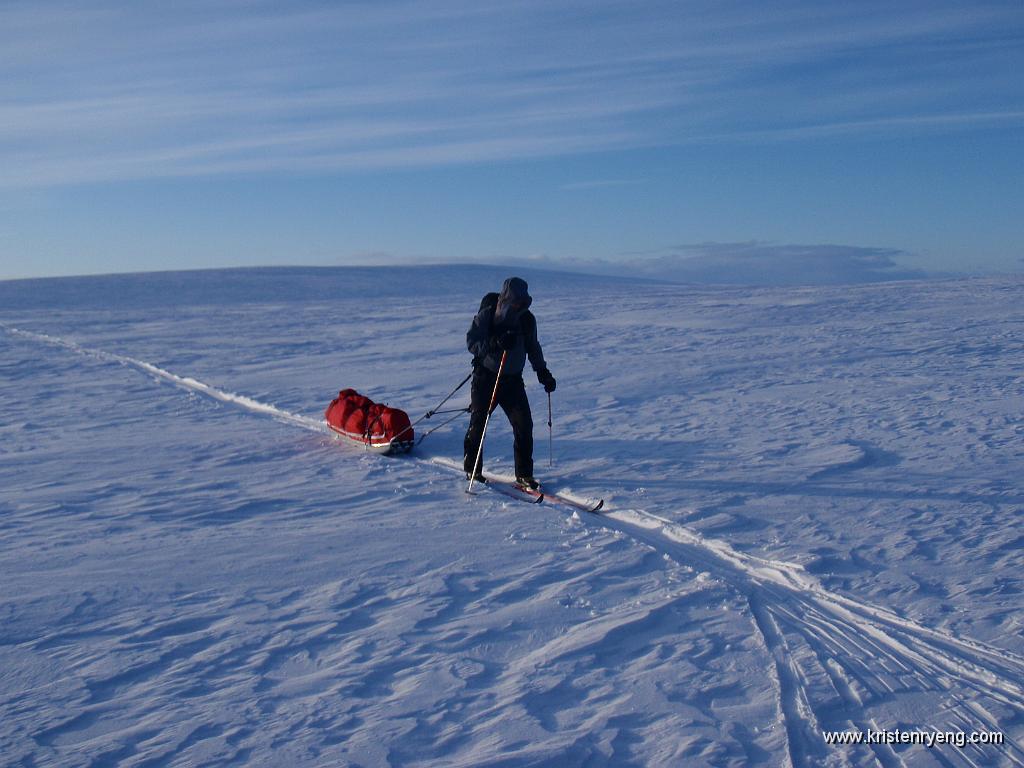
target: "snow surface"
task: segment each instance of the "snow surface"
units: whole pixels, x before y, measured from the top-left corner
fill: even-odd
[[[1024,765],[1024,639],[1021,598],[1024,280],[1010,278],[806,288],[702,288],[519,270],[530,282],[543,345],[558,384],[554,402],[554,467],[547,468],[546,398],[532,378],[538,475],[560,489],[607,501],[608,515],[582,515],[487,494],[467,498],[461,477],[431,459],[460,456],[464,419],[437,431],[405,459],[371,456],[331,438],[319,420],[332,395],[347,386],[420,416],[469,372],[463,337],[480,296],[508,275],[494,268],[240,270],[0,282],[0,755],[5,766],[292,765],[296,766]],[[826,746],[822,730],[899,729],[1003,731],[1000,747]],[[511,431],[499,413],[488,436],[488,468],[511,471]]]

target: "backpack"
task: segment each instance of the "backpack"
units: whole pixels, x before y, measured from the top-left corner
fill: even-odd
[[[499,292],[488,292],[481,300],[478,312],[482,312],[485,308],[490,310],[490,324],[493,329],[493,322],[500,296]],[[527,311],[525,314],[523,328],[528,337],[531,332],[530,328],[535,328],[535,322],[532,315]],[[472,363],[474,368],[480,363],[479,359],[474,357]],[[534,323],[531,327],[530,323]]]
[[[482,311],[486,308],[490,309],[492,320],[493,322],[493,315],[496,310],[500,295],[498,292],[489,292],[482,298],[478,312]]]

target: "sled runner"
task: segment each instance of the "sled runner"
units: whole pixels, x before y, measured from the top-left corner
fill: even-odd
[[[370,451],[383,454],[394,453],[405,453],[411,450],[414,444],[414,434],[408,415],[402,410],[376,403],[352,389],[345,389],[330,403],[325,412],[325,420],[334,433],[359,445]]]

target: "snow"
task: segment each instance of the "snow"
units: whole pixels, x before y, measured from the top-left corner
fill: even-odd
[[[1024,763],[1024,630],[1021,625],[1021,508],[1024,280],[999,278],[803,288],[696,287],[527,270],[545,353],[554,374],[554,467],[548,468],[546,397],[531,377],[538,476],[583,498],[606,498],[607,514],[592,516],[485,494],[467,498],[462,477],[434,460],[460,457],[464,420],[433,433],[409,458],[374,457],[330,437],[320,419],[325,405],[344,386],[422,415],[469,373],[463,338],[480,296],[509,275],[486,266],[385,269],[256,269],[5,282],[0,289],[0,754],[9,765],[467,765],[908,765],[1018,765]],[[1002,746],[826,745],[822,730],[1002,731]],[[500,413],[488,432],[488,469],[511,472],[511,432]]]

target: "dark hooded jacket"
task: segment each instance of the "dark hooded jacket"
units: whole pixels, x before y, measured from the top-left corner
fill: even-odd
[[[497,341],[497,337],[509,329],[516,333],[516,342],[508,352],[502,376],[521,376],[528,358],[535,372],[545,370],[546,365],[537,335],[536,319],[529,309],[532,299],[529,295],[527,283],[520,278],[513,277],[506,280],[500,293],[496,305],[485,301],[467,333],[467,347],[474,356],[476,363],[495,373],[499,368],[502,350]]]

